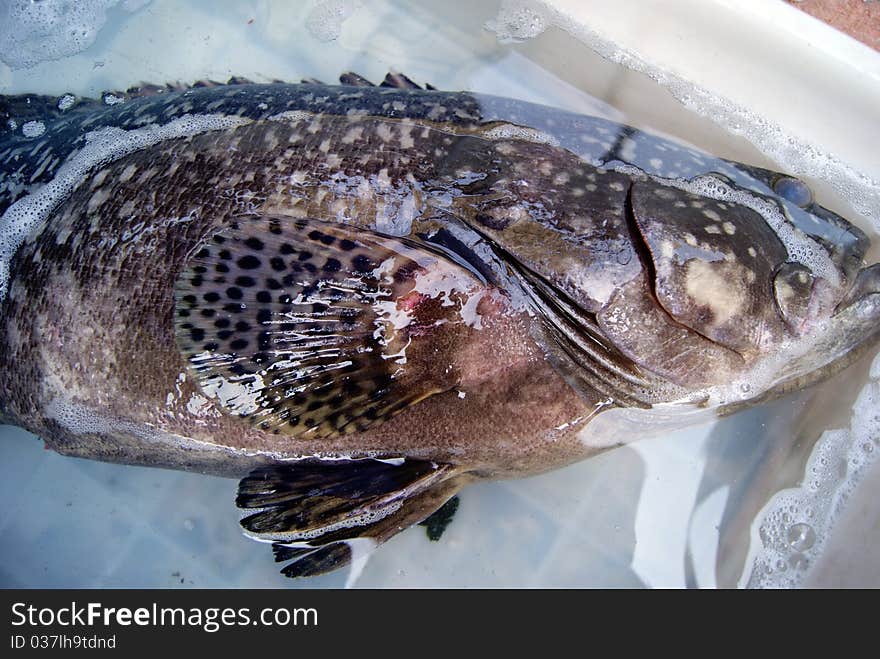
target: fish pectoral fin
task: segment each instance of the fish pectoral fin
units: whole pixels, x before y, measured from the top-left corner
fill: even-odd
[[[272,542],[276,562],[292,561],[280,571],[286,576],[293,577],[320,575],[346,565],[399,532],[426,518],[455,494],[463,483],[449,465],[419,460],[342,459],[322,461],[302,461],[290,464],[276,464],[258,468],[240,482],[236,505],[246,513],[240,522],[247,535],[257,540]]]
[[[415,241],[345,225],[284,217],[244,218],[213,236],[191,259],[175,284],[175,322],[177,343],[203,391],[227,411],[268,432],[306,438],[336,437],[365,430],[434,395],[453,389],[461,378],[453,363],[460,344],[475,331],[465,318],[468,303],[480,301],[486,285],[464,268]]]

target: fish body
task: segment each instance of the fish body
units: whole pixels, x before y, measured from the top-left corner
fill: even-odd
[[[878,269],[863,262],[868,240],[861,230],[814,203],[802,182],[769,171],[721,160],[620,124],[508,99],[414,88],[405,78],[377,88],[354,76],[342,85],[236,84],[136,95],[112,106],[85,102],[44,118],[45,132],[31,138],[11,129],[0,135],[0,268],[0,415],[36,434],[61,453],[103,460],[192,470],[241,478],[238,500],[246,532],[271,543],[288,576],[317,574],[336,567],[434,511],[469,481],[528,475],[559,467],[647,434],[738,408],[825,377],[877,341]],[[14,116],[22,99],[6,99],[0,110]]]

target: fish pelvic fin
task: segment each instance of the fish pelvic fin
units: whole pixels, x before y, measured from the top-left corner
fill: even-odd
[[[304,461],[260,467],[240,481],[236,505],[246,513],[240,522],[246,534],[259,541],[271,542],[276,562],[289,562],[280,572],[289,577],[315,576],[335,570],[357,560],[397,533],[427,518],[457,493],[465,480],[450,465],[411,459],[381,460],[368,458],[318,461]]]

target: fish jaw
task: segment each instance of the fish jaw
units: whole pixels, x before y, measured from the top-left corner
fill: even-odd
[[[768,397],[779,395],[808,386],[838,373],[877,345],[880,340],[880,287],[878,279],[880,263],[859,270],[850,289],[837,307],[823,318],[813,318],[801,338],[793,343],[800,349],[794,350],[781,371],[778,381],[769,391]]]

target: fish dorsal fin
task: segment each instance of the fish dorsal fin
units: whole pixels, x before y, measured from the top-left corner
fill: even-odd
[[[351,72],[347,72],[340,75],[339,80],[340,84],[352,86],[367,87],[372,87],[376,85],[357,73]]]
[[[346,225],[285,217],[243,218],[212,237],[190,261],[175,285],[177,342],[204,391],[228,411],[276,434],[318,438],[363,431],[434,394],[453,388],[459,380],[455,369],[447,368],[456,345],[473,328],[466,325],[465,306],[485,290],[485,284],[467,270],[416,242]]]
[[[389,87],[403,89],[421,89],[420,86],[404,74],[393,72],[388,72],[385,77],[380,86],[385,87]]]

